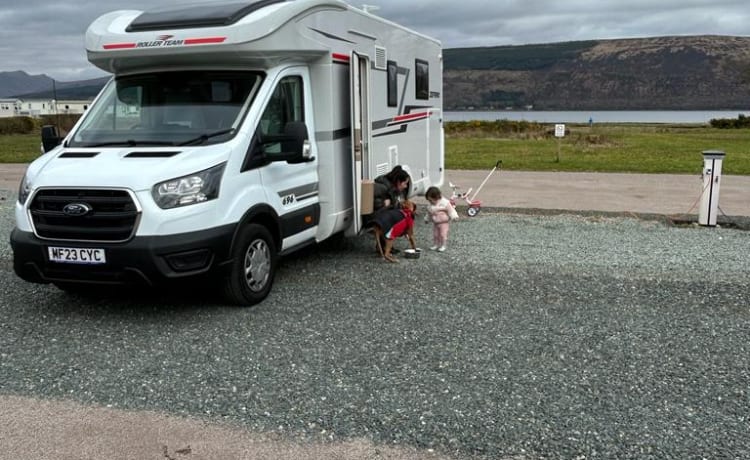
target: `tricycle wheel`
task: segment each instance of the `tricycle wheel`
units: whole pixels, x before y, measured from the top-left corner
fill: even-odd
[[[478,207],[469,207],[467,210],[467,212],[468,216],[473,217],[477,215],[480,211],[480,208]]]

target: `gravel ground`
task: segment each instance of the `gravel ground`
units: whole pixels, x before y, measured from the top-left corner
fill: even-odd
[[[129,410],[151,410],[221,422],[296,442],[337,442],[366,438],[382,445],[403,446],[460,458],[564,459],[656,458],[661,459],[750,458],[750,232],[736,229],[668,226],[659,221],[596,215],[538,215],[484,212],[476,218],[463,218],[453,226],[447,253],[425,252],[421,259],[388,264],[376,258],[369,237],[320,246],[284,260],[271,296],[259,306],[244,309],[224,306],[205,289],[112,297],[98,300],[70,297],[50,286],[27,284],[14,277],[9,244],[0,245],[0,394],[66,400]],[[12,224],[12,193],[0,205],[0,236],[7,242]],[[417,240],[428,247],[431,228],[419,222]]]

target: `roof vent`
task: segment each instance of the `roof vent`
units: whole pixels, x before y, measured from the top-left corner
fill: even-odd
[[[155,31],[173,29],[211,27],[219,27],[231,25],[253,12],[273,4],[283,2],[287,0],[262,0],[247,4],[243,3],[209,4],[203,4],[187,5],[176,8],[165,8],[144,12],[131,22],[125,31],[132,32]]]

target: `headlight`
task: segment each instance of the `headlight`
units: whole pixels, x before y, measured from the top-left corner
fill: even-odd
[[[169,209],[204,202],[218,197],[219,193],[219,187],[225,164],[223,163],[209,169],[186,176],[169,180],[155,185],[152,190],[152,196],[157,205],[163,209]]]
[[[19,204],[24,205],[29,196],[31,192],[31,188],[30,184],[27,180],[27,176],[24,174],[19,186],[18,196],[18,200]]]

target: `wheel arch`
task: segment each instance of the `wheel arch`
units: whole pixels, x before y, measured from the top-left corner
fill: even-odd
[[[251,208],[245,213],[235,229],[232,241],[230,252],[233,251],[237,243],[238,236],[242,228],[249,224],[258,224],[267,228],[273,239],[275,247],[277,253],[281,250],[282,242],[281,226],[279,216],[271,206],[266,204],[260,204]]]

